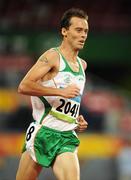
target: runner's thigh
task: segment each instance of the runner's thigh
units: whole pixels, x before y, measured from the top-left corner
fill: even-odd
[[[80,172],[78,159],[77,154],[76,152],[72,153],[73,152],[66,152],[64,153],[63,153],[57,156],[52,168],[54,173],[58,179],[59,180],[79,180],[80,178]]]
[[[16,177],[16,180],[36,180],[37,178],[37,177],[42,169],[42,167],[35,162],[34,162],[26,150],[22,155],[21,158],[18,169]]]

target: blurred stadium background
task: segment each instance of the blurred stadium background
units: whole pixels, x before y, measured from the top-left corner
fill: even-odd
[[[29,97],[17,94],[17,87],[23,77],[40,55],[46,50],[51,47],[59,45],[60,39],[59,32],[59,21],[63,12],[69,8],[73,7],[77,7],[81,8],[87,12],[89,16],[89,21],[90,29],[87,42],[85,45],[84,50],[80,52],[81,57],[88,61],[88,67],[86,71],[87,81],[82,102],[81,112],[85,117],[89,124],[87,131],[79,136],[81,140],[81,145],[79,149],[79,155],[81,167],[81,180],[131,180],[131,0],[112,0],[108,1],[104,0],[89,0],[85,1],[81,0],[56,0],[52,1],[48,0],[0,0],[0,180],[14,180],[26,129],[32,119],[31,114],[31,109]],[[55,179],[52,173],[51,169],[42,172],[39,179],[53,180]]]

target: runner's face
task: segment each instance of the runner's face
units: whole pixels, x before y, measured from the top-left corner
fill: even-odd
[[[72,17],[70,21],[71,25],[70,25],[69,29],[66,30],[66,37],[68,42],[75,50],[79,50],[83,48],[84,45],[87,38],[88,31],[89,27],[88,29],[88,24],[87,20],[83,18],[73,17]]]

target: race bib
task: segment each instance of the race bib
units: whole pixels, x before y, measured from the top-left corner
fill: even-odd
[[[77,123],[76,119],[78,116],[79,115],[80,103],[77,102],[73,100],[59,97],[56,101],[55,99],[55,103],[54,103],[52,108],[50,112],[50,114],[51,114],[59,119],[64,120],[62,121],[66,121],[70,123]]]

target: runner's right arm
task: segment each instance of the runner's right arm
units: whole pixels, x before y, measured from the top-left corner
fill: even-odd
[[[53,51],[52,51],[42,55],[38,60],[28,72],[21,82],[18,88],[18,92],[22,94],[34,96],[60,96],[68,98],[71,98],[76,96],[79,95],[79,88],[75,85],[71,85],[67,87],[62,89],[49,87],[42,86],[39,82],[51,69],[55,68],[56,64],[56,61],[60,61],[57,53]],[[55,62],[54,60],[55,58],[56,60]]]

